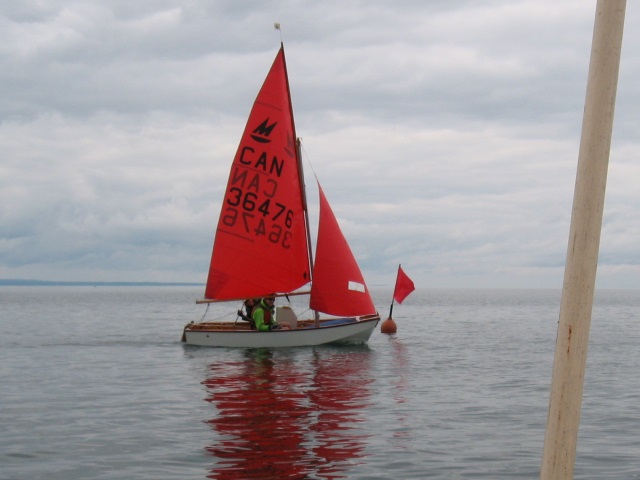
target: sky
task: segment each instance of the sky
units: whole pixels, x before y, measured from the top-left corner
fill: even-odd
[[[596,4],[596,0],[379,0],[269,1],[204,0],[132,2],[128,0],[26,0],[0,3],[0,279],[34,279],[64,281],[205,282],[228,171],[253,102],[280,45],[284,41],[298,136],[302,138],[306,169],[315,171],[369,285],[393,285],[399,263],[419,288],[562,288]],[[640,3],[628,1],[597,275],[598,288],[637,288],[640,283],[640,128]],[[312,193],[311,217],[318,210]]]

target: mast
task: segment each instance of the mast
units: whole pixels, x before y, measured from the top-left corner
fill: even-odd
[[[309,281],[311,282],[313,278],[313,267],[314,263],[311,242],[308,207],[305,182],[304,181],[304,174],[301,151],[301,142],[297,135],[295,125],[289,80],[283,41],[281,46],[287,89],[287,93],[289,101],[290,116],[292,125],[293,134],[293,138],[295,142],[295,154],[298,171],[301,196],[307,241],[309,264]],[[319,321],[319,313],[315,312],[316,325]]]
[[[296,140],[296,153],[301,190],[303,210],[304,211],[305,227],[307,238],[308,251],[310,262],[310,276],[312,281],[314,263],[311,242],[310,228],[306,190],[304,179],[301,150],[301,141],[298,137]]]
[[[296,154],[298,165],[298,171],[300,178],[300,182],[305,223],[305,227],[307,238],[308,253],[310,264],[310,280],[313,281],[313,272],[314,262],[310,231],[308,207],[302,162],[301,147],[301,141],[298,137],[296,140]],[[319,312],[314,309],[314,317],[316,326],[319,326]]]

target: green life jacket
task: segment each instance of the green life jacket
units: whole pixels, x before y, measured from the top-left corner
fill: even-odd
[[[258,305],[255,306],[252,313],[252,317],[253,317],[255,321],[255,314],[258,309],[263,310],[263,321],[265,325],[270,326],[272,323],[273,309],[268,306],[261,301]]]

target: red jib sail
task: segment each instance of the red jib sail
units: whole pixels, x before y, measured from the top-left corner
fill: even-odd
[[[295,143],[295,132],[284,52],[281,47],[255,101],[233,162],[217,227],[205,293],[205,298],[222,300],[263,296],[272,292],[290,292],[310,282],[309,259],[298,156]]]
[[[310,307],[314,310],[337,316],[356,316],[376,313],[375,307],[365,283],[361,271],[339,226],[332,210],[319,184],[318,185],[320,200],[320,214],[316,254],[311,292]]]

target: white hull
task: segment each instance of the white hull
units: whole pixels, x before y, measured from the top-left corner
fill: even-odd
[[[380,319],[379,315],[342,319],[322,320],[318,328],[308,322],[300,322],[298,328],[289,330],[277,330],[265,332],[249,330],[247,326],[230,323],[223,324],[213,322],[201,324],[188,324],[184,330],[183,341],[189,345],[216,347],[271,348],[310,346],[333,343],[361,344],[367,342]]]

